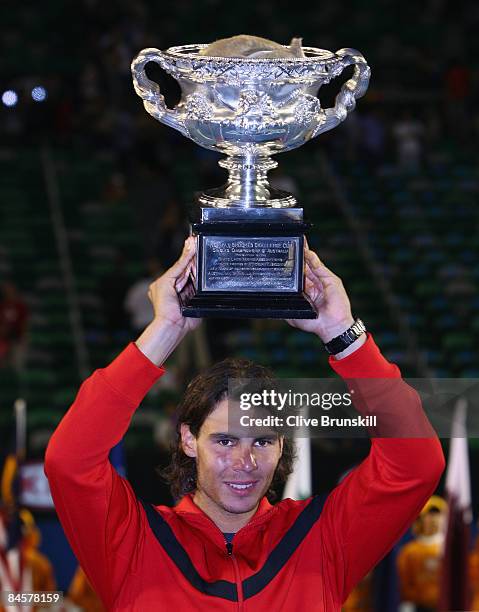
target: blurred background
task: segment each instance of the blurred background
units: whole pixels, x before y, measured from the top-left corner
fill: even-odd
[[[292,4],[280,0],[249,3],[179,0],[173,2],[77,0],[15,3],[5,0],[0,11],[0,450],[4,456],[14,452],[14,402],[25,401],[27,429],[22,485],[23,502],[44,537],[39,549],[50,559],[59,589],[68,590],[76,565],[54,514],[41,467],[48,438],[74,398],[81,381],[96,368],[104,366],[142,331],[153,315],[146,297],[147,285],[177,258],[188,231],[188,213],[196,192],[222,184],[225,178],[217,156],[150,118],[133,89],[129,63],[142,48],[208,42],[241,33],[256,34],[287,45],[293,36],[303,36],[303,44],[333,50],[351,46],[362,52],[373,70],[369,90],[343,125],[296,150],[276,158],[280,167],[271,173],[271,183],[295,194],[313,225],[308,241],[330,268],[343,278],[356,314],[363,319],[387,358],[398,364],[405,376],[479,378],[479,259],[478,46],[479,6],[474,2],[449,3],[444,0],[405,3],[382,0]],[[282,321],[234,321],[209,319],[198,334],[169,360],[168,373],[146,398],[124,441],[121,463],[139,496],[156,504],[173,502],[154,468],[166,464],[176,402],[191,376],[212,362],[230,355],[247,357],[273,367],[280,377],[330,377],[325,353],[312,336],[294,330]],[[342,474],[366,456],[369,445],[358,440],[323,440],[312,445],[312,488],[315,493],[330,491]],[[395,572],[379,579],[351,609],[397,609],[400,596]],[[170,107],[181,97],[178,85],[156,65],[148,66],[148,75],[159,83]],[[476,440],[469,440],[473,516],[476,520],[478,481]],[[319,92],[323,107],[331,106],[342,82],[350,75],[347,71]]]

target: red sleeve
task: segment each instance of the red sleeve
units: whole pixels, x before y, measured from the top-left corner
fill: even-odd
[[[344,601],[352,589],[384,556],[405,532],[435,489],[445,466],[445,460],[439,440],[424,414],[418,394],[401,379],[399,369],[382,356],[370,334],[365,344],[343,360],[329,359],[332,368],[360,393],[360,400],[355,402],[355,407],[363,414],[387,415],[387,432],[399,431],[398,437],[372,437],[370,454],[360,465],[351,471],[329,496],[320,519],[322,537],[340,602]],[[406,437],[410,431],[413,437]]]
[[[68,539],[82,567],[108,609],[112,606],[116,593],[128,569],[134,562],[140,527],[140,512],[136,497],[128,481],[118,475],[108,460],[109,452],[124,436],[134,413],[144,396],[153,384],[164,372],[145,357],[132,342],[107,368],[97,370],[82,385],[74,403],[64,417],[50,440],[45,457],[45,469],[58,515]]]

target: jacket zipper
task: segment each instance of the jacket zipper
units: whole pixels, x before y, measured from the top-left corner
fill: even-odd
[[[226,548],[228,557],[232,560],[233,565],[238,596],[238,608],[239,612],[243,612],[243,603],[244,603],[242,582],[241,582],[238,563],[236,558],[233,553],[233,543],[225,540]]]

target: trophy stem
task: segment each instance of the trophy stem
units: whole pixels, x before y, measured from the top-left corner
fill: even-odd
[[[247,207],[250,206],[267,205],[271,195],[269,183],[267,177],[267,172],[277,166],[277,162],[269,158],[259,158],[248,153],[244,156],[233,156],[219,161],[220,166],[229,170],[229,176],[225,191],[225,196],[230,200],[236,202],[241,206]]]
[[[203,205],[214,207],[234,207],[247,208],[260,207],[288,208],[296,206],[296,200],[291,194],[273,189],[269,184],[267,177],[268,171],[277,167],[278,163],[267,156],[258,156],[247,151],[242,155],[233,155],[219,161],[219,165],[229,171],[229,176],[225,185],[218,189],[210,190],[200,195],[199,202]]]

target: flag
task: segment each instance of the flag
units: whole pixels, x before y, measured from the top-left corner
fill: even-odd
[[[23,549],[23,538],[20,511],[18,506],[20,465],[25,457],[26,427],[26,403],[22,398],[15,401],[15,440],[14,447],[5,459],[1,479],[0,489],[2,510],[0,514],[0,590],[7,591],[23,592],[32,590],[32,581],[31,570],[25,566],[25,561]],[[29,604],[22,606],[23,612],[27,612],[32,609]],[[13,605],[12,611],[21,608]]]
[[[444,554],[443,559],[439,611],[444,612],[463,610],[469,610],[469,575],[468,566],[470,535],[470,526],[472,518],[471,505],[471,488],[466,420],[467,414],[467,401],[462,398],[457,401],[454,412],[446,476],[446,495],[449,507]]]
[[[311,496],[312,492],[311,452],[310,438],[298,437],[295,435],[294,441],[296,449],[296,455],[294,463],[293,471],[288,478],[283,494],[283,498],[290,498],[296,500],[306,499]]]

